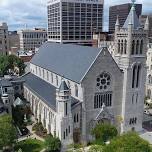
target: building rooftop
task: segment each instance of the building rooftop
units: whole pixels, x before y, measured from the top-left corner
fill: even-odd
[[[54,110],[56,111],[56,87],[55,87],[52,85],[48,83],[40,78],[36,76],[31,73],[29,73],[25,75],[21,78],[24,80],[25,80],[25,86],[30,90],[37,96],[42,100],[49,106]],[[80,101],[72,97],[71,99],[72,101],[72,105],[70,106],[72,106],[79,102]]]
[[[0,80],[0,87],[7,87],[12,86],[12,83],[8,80],[3,78],[1,79]]]
[[[36,65],[53,72],[59,75],[63,76],[68,79],[69,79],[78,83],[80,83],[83,78],[88,71],[92,64],[95,60],[98,55],[102,49],[103,48],[96,48],[84,46],[68,44],[63,44],[48,42],[46,42],[41,46],[39,50],[32,59],[31,62],[32,64]]]
[[[45,28],[36,28],[32,29],[23,29],[18,32],[47,32]]]

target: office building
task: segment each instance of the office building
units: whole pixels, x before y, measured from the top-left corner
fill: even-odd
[[[132,5],[131,3],[126,3],[128,4],[124,4],[112,6],[109,8],[109,32],[114,32],[115,28],[115,24],[116,22],[117,16],[119,16],[120,27],[122,27],[124,25],[125,21],[126,20],[129,13]],[[137,4],[135,5],[136,11],[136,13],[138,17],[141,15],[142,9],[142,4]]]
[[[45,29],[41,28],[36,28],[34,29],[26,29],[19,31],[18,32],[20,40],[20,49],[26,51],[35,51],[35,49],[40,47],[46,40],[47,42],[47,31]]]
[[[52,0],[48,2],[48,40],[50,41],[62,43],[78,43],[86,45],[92,43],[92,35],[94,30],[97,31],[102,31],[103,19],[103,6],[104,0],[68,0],[70,1],[62,0]]]
[[[0,54],[6,54],[7,56],[9,49],[9,45],[8,32],[8,28],[7,23],[0,23]]]

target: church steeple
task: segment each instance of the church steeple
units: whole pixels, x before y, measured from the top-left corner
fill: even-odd
[[[57,126],[56,127],[57,134],[62,143],[63,147],[68,144],[72,144],[73,142],[73,125],[71,106],[71,91],[67,84],[66,83],[63,77],[60,86],[56,91],[56,105],[57,109],[56,122]]]
[[[122,108],[122,114],[121,116],[123,120],[123,122],[121,126],[121,131],[132,130],[132,125],[136,131],[137,129],[137,131],[142,129],[142,118],[141,120],[143,108],[139,108],[143,102],[144,96],[144,87],[146,76],[146,65],[145,60],[146,62],[147,42],[147,31],[141,27],[135,9],[135,0],[133,0],[132,3],[132,7],[123,27],[121,28],[120,26],[120,30],[115,33],[115,60],[120,68],[121,69],[123,70],[124,76],[123,87]],[[132,118],[138,121],[138,124],[139,125],[135,124],[127,123],[132,121]],[[136,101],[136,104],[133,103]],[[139,106],[138,110],[136,107],[138,107]]]
[[[115,26],[115,31],[118,31],[120,29],[119,16],[117,14],[117,18]]]
[[[147,30],[148,32],[149,28],[149,17],[147,15],[146,21],[144,26],[144,30]]]
[[[135,4],[135,0],[132,0],[132,6],[129,14],[123,26],[123,28],[128,29],[130,27],[134,28],[132,29],[137,29],[141,27],[140,24],[139,19],[136,13]]]

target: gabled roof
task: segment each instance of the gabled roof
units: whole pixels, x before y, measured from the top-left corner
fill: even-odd
[[[76,82],[80,83],[85,74],[98,55],[102,48],[95,48],[91,47],[83,46],[68,44],[63,44],[48,42],[46,42],[40,47],[39,51],[35,55],[31,61],[31,63],[46,69],[71,80]]]
[[[127,30],[128,26],[128,25],[132,25],[133,27],[133,29],[139,29],[137,28],[141,27],[138,16],[137,16],[134,4],[133,4],[129,14],[123,26],[123,28],[126,28]]]

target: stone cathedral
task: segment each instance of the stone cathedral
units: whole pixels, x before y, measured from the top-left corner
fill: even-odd
[[[112,56],[105,45],[100,48],[96,48],[69,44],[63,44],[47,42],[42,45],[37,53],[30,62],[30,73],[24,74],[23,79],[25,80],[24,87],[24,96],[30,103],[32,111],[36,119],[44,125],[48,132],[60,138],[63,145],[67,145],[74,142],[81,141],[90,142],[93,138],[90,132],[95,125],[100,122],[105,123],[105,122],[110,123],[116,126],[120,133],[126,132],[130,130],[141,131],[142,129],[142,124],[144,104],[144,98],[146,75],[146,58],[147,44],[148,18],[144,28],[141,27],[136,13],[134,5],[133,5],[126,21],[123,27],[120,27],[119,22],[119,16],[117,19],[115,27],[115,50],[113,56]]]

